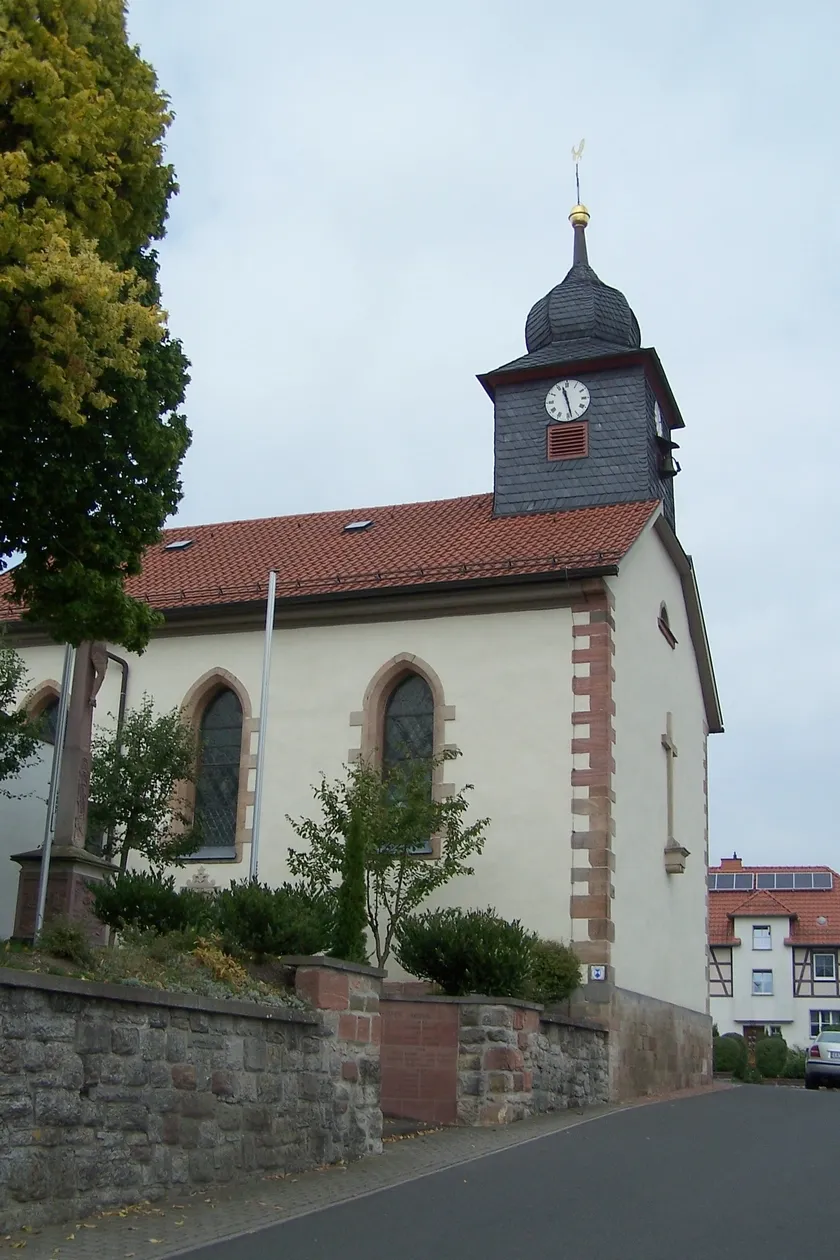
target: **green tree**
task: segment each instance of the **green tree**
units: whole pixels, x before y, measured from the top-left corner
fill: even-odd
[[[317,893],[335,889],[347,867],[347,844],[356,824],[359,828],[359,844],[364,856],[366,921],[373,938],[377,965],[382,968],[390,955],[397,927],[437,889],[456,877],[474,873],[467,859],[482,852],[488,818],[466,824],[469,784],[445,800],[435,800],[429,790],[430,775],[438,761],[405,761],[386,773],[362,761],[348,767],[346,778],[329,783],[324,776],[312,791],[323,812],[320,820],[288,818],[293,828],[309,847],[289,852],[290,871]],[[431,837],[440,848],[439,856],[429,856],[427,850]],[[438,760],[450,760],[458,754],[446,754]]]
[[[200,840],[191,805],[184,788],[195,782],[197,767],[196,738],[177,708],[161,715],[156,714],[151,698],[145,695],[138,709],[127,711],[120,736],[115,732],[95,736],[92,752],[87,842],[109,860],[120,857],[120,869],[125,871],[131,852],[141,855],[156,872],[169,865],[183,865],[183,859],[197,850]]]
[[[189,443],[189,432],[180,411],[188,376],[180,344],[168,336],[157,283],[157,258],[151,243],[163,236],[169,198],[176,190],[172,168],[163,162],[163,141],[172,115],[153,72],[127,40],[122,0],[0,0],[0,448],[0,556],[23,552],[4,589],[57,638],[78,644],[83,638],[105,638],[142,651],[157,618],[148,607],[124,595],[124,579],[139,572],[142,556],[182,496],[178,470]]]
[[[364,964],[368,962],[366,939],[367,916],[366,909],[365,851],[363,825],[355,811],[351,810],[348,819],[348,828],[342,862],[341,879],[336,898],[335,922],[331,944],[331,952],[333,956],[349,961]]]
[[[39,744],[37,724],[31,722],[19,703],[21,695],[27,684],[27,675],[22,659],[11,647],[0,638],[0,795],[9,798],[15,794],[3,786],[5,781],[15,778],[33,760]]]

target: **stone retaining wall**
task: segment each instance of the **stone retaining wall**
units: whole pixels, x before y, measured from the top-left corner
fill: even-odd
[[[573,997],[571,1007],[571,1016],[595,1019],[610,1029],[610,1096],[613,1101],[624,1101],[653,1094],[698,1088],[710,1084],[712,1079],[712,1020],[708,1015],[614,986],[589,984]]]
[[[289,962],[295,987],[315,1009],[294,1010],[7,971],[0,972],[0,1229],[72,1218],[106,1206],[154,1199],[174,1185],[200,1186],[229,1181],[255,1170],[297,1171],[381,1151],[381,1113],[379,1099],[379,972],[298,958]]]
[[[537,1005],[510,1000],[495,1002],[487,998],[403,997],[393,995],[382,998],[382,1106],[384,1114],[434,1123],[473,1125],[510,1123],[539,1112],[608,1101],[608,1040],[604,1029],[545,1014]]]

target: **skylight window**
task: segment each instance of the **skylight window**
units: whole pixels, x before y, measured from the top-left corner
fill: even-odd
[[[371,527],[375,523],[371,520],[363,520],[347,523],[343,528],[343,532],[354,533],[361,532]]]
[[[193,545],[193,539],[182,539],[180,540],[174,540],[165,544],[163,548],[166,551],[182,551]]]

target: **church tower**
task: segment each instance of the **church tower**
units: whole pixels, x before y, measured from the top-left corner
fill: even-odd
[[[585,206],[577,203],[569,216],[574,234],[572,266],[565,278],[532,307],[524,327],[527,354],[479,378],[495,405],[494,514],[498,516],[539,513],[646,500],[661,500],[666,518],[674,526],[673,480],[679,470],[672,433],[685,425],[655,349],[642,347],[638,322],[624,294],[602,282],[589,263],[586,236],[590,215]]]

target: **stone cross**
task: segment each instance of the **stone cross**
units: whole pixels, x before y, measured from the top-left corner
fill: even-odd
[[[105,643],[85,641],[77,647],[61,768],[54,838],[55,846],[71,846],[84,850],[87,827],[93,712],[98,692],[104,679],[108,661]]]
[[[673,738],[672,727],[672,715],[669,711],[666,716],[666,730],[661,738],[662,746],[666,753],[666,760],[667,826],[667,843],[669,847],[677,846],[674,837],[674,761],[679,754]]]

